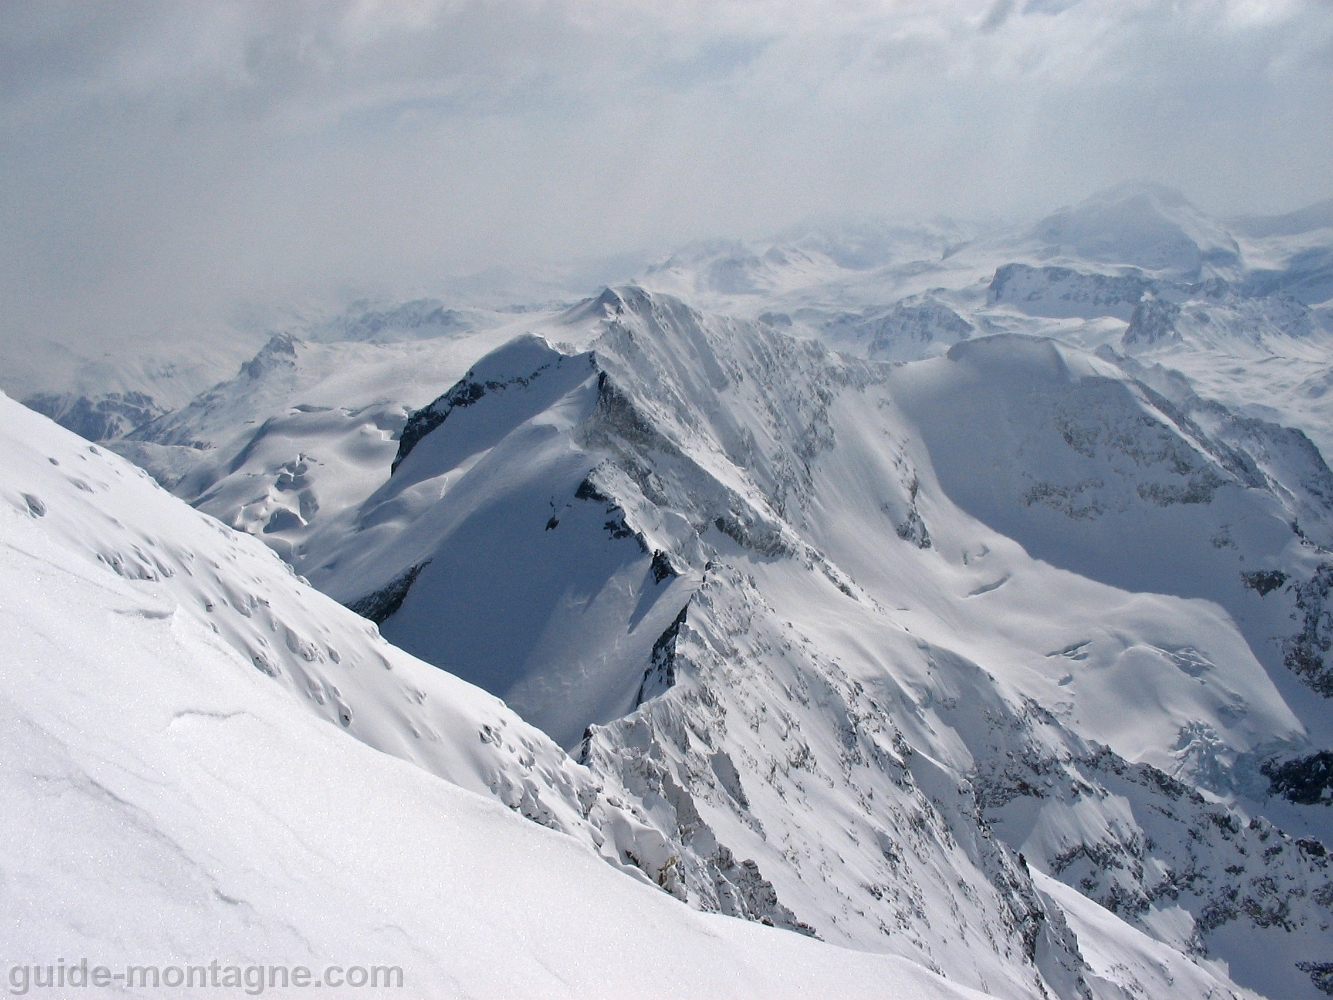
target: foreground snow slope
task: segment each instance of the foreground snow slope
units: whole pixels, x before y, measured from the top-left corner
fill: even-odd
[[[8,819],[0,833],[4,952],[10,965],[89,959],[89,964],[250,964],[402,966],[406,987],[384,995],[432,997],[817,997],[836,982],[839,995],[940,1000],[978,996],[899,959],[850,952],[746,922],[700,914],[608,865],[586,842],[527,821],[505,807],[505,777],[524,781],[542,820],[588,833],[578,803],[599,811],[585,772],[491,698],[379,642],[364,622],[302,585],[258,543],[222,529],[161,492],[132,467],[0,397],[0,641],[6,664],[0,675],[0,774]],[[377,751],[352,737],[382,743],[414,764]],[[253,661],[237,644],[264,640]]]
[[[633,823],[590,822],[617,857],[696,906],[816,932],[832,941],[909,956],[975,986],[1008,996],[1077,995],[1096,979],[1057,898],[1039,892],[1025,864],[1056,876],[1184,957],[1229,959],[1235,979],[1279,996],[1316,995],[1300,964],[1319,955],[1328,918],[1322,857],[1267,824],[1265,760],[1324,742],[1322,699],[1282,662],[1294,594],[1241,573],[1318,577],[1319,550],[1289,526],[1326,538],[1323,460],[1287,432],[1166,396],[1134,381],[1130,363],[1032,337],[968,337],[940,357],[896,368],[849,359],[761,324],[701,314],[672,298],[625,287],[561,313],[536,313],[486,338],[532,330],[490,353],[433,404],[406,418],[393,394],[459,362],[458,342],[410,344],[421,376],[406,383],[402,348],[274,342],[236,379],[153,428],[164,440],[221,437],[243,411],[256,429],[234,434],[174,487],[207,510],[260,535],[332,595],[382,622],[386,635],[423,658],[488,688],[583,759],[633,815]],[[1324,809],[1284,814],[1294,833],[1327,838]],[[1254,961],[1240,939],[1252,931],[1273,961]]]

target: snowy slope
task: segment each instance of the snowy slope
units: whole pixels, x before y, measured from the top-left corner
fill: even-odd
[[[1241,250],[1234,236],[1222,225],[1200,212],[1178,192],[1160,185],[1131,182],[1097,193],[1080,204],[1054,213],[1033,227],[1029,238],[1042,247],[1044,256],[1070,258],[1106,265],[1133,267],[1147,272],[1193,280],[1236,267],[1241,263]]]
[[[1128,185],[1025,226],[854,226],[793,232],[762,244],[698,244],[594,300],[499,318],[426,301],[363,309],[300,339],[277,337],[235,378],[116,445],[200,509],[259,537],[328,594],[374,620],[406,650],[488,689],[587,765],[616,820],[566,826],[694,907],[775,923],[860,949],[899,954],[996,996],[1319,995],[1333,897],[1323,844],[1333,840],[1333,735],[1328,718],[1333,475],[1324,461],[1333,433],[1324,393],[1333,343],[1324,267],[1333,237],[1317,207],[1286,219],[1219,223],[1165,189]]]
[[[149,422],[111,446],[149,471],[174,493],[234,528],[261,535],[286,558],[300,545],[311,522],[360,503],[379,486],[409,411],[429,400],[437,385],[455,380],[472,359],[513,334],[502,329],[406,342],[308,342],[287,334],[275,335],[231,380],[218,384],[180,409]]]
[[[1272,872],[1244,867],[1264,828],[1226,805],[1187,886],[1175,879],[1206,805],[1179,812],[1169,771],[1227,792],[1255,777],[1257,756],[1274,745],[1305,746],[1308,731],[1230,616],[1208,595],[1178,586],[1134,594],[1143,579],[1096,579],[1050,566],[954,504],[916,407],[946,413],[922,394],[941,389],[922,364],[896,368],[849,360],[760,324],[703,316],[671,298],[625,287],[533,325],[543,336],[522,336],[484,359],[404,430],[393,474],[376,494],[308,537],[301,567],[322,589],[380,619],[387,637],[497,693],[579,755],[663,834],[677,860],[654,876],[694,905],[810,929],[833,941],[910,956],[999,995],[1076,994],[1083,966],[1075,938],[1036,892],[1017,851],[1042,870],[1085,880],[1064,858],[1090,854],[1105,870],[1081,888],[1183,954],[1220,947],[1222,926],[1262,927],[1244,907],[1221,919],[1223,899],[1259,899]],[[1286,522],[1283,501],[1266,482],[1240,483],[1236,455],[1167,420],[1120,369],[1079,353],[1072,372],[1056,351],[1055,383],[1090,381],[1088,405],[1114,404],[1161,468],[1125,469],[1119,494],[1170,536],[1177,506],[1154,502],[1199,480],[1224,493],[1215,516],[1237,522],[1236,553],[1309,572],[1315,561]],[[1318,858],[1297,855],[1272,903],[1292,913],[1281,973],[1245,963],[1238,980],[1283,996],[1310,982],[1294,965],[1318,950],[1324,909],[1310,897],[1324,882]],[[974,342],[1000,351],[992,398],[964,379],[957,391],[983,406],[1048,368],[1049,344],[993,338]],[[1048,409],[1033,411],[1036,452],[1058,462],[1070,447]],[[1080,822],[1035,821],[1073,794]],[[1159,917],[1152,901],[1183,892],[1188,899]],[[1145,832],[1161,811],[1174,815],[1169,834]],[[1235,597],[1262,603],[1233,568]],[[1001,805],[1037,800],[1019,819]],[[928,364],[971,370],[950,356]],[[1111,790],[1132,771],[1131,792]]]
[[[368,624],[301,584],[258,543],[222,528],[154,488],[141,472],[2,398],[4,412],[0,629],[6,654],[0,698],[7,822],[1,840],[6,958],[14,966],[88,957],[90,965],[306,965],[320,978],[327,965],[401,966],[406,988],[378,991],[390,996],[818,996],[836,980],[840,995],[937,999],[976,996],[899,959],[848,952],[752,924],[697,913],[608,865],[591,847],[589,816],[619,814],[596,793],[588,774],[491,697],[382,643]],[[505,804],[559,830],[548,830],[515,815]]]
[[[1303,579],[1312,577],[1326,554],[1319,547],[1333,542],[1333,478],[1313,448],[1305,454],[1315,492],[1301,485],[1303,470],[1270,458],[1284,440],[1274,433],[1260,442],[1209,435],[1200,424],[1110,366],[1049,341],[1000,337],[963,344],[946,358],[895,372],[896,399],[914,419],[945,491],[959,505],[1049,563],[1126,590],[1207,599],[1228,610],[1289,701],[1302,696],[1282,664],[1282,651],[1273,638],[1295,630],[1285,621],[1293,607],[1279,595],[1263,597],[1255,591],[1255,573],[1276,572]],[[1319,699],[1303,699],[1302,722],[1328,740]],[[1195,705],[1185,717],[1229,729],[1245,724],[1238,715],[1228,723]],[[1251,720],[1254,734],[1281,737],[1284,729],[1272,717]],[[1113,691],[1088,699],[1115,715]],[[1255,699],[1242,696],[1244,711],[1254,712]]]
[[[596,798],[595,786],[544,734],[524,724],[495,699],[389,646],[372,626],[303,583],[267,548],[192,510],[162,490],[138,468],[49,426],[45,421],[5,399],[7,495],[13,510],[34,518],[47,552],[60,545],[93,569],[143,590],[142,608],[124,613],[181,625],[272,680],[310,713],[337,725],[377,749],[399,756],[462,787],[499,797],[534,818],[600,845],[604,839],[589,827],[588,809]]]

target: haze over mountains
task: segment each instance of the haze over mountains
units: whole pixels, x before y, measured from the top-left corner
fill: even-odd
[[[896,995],[1026,998],[1223,997],[1317,998],[1333,992],[1332,766],[1333,410],[1333,213],[1328,202],[1276,218],[1211,219],[1170,188],[1133,183],[1024,224],[864,224],[796,230],[769,241],[691,244],[616,286],[532,303],[470,300],[367,304],[236,341],[238,373],[209,387],[202,373],[223,367],[220,337],[188,367],[189,343],[95,367],[33,361],[0,373],[0,385],[97,447],[7,403],[8,603],[33,590],[55,622],[90,601],[125,645],[94,653],[93,625],[67,636],[12,611],[6,624],[24,665],[6,694],[15,733],[33,719],[83,797],[65,811],[38,808],[42,761],[15,763],[10,779],[36,818],[96,841],[117,822],[96,810],[134,809],[190,863],[216,853],[232,881],[157,902],[198,915],[179,947],[200,956],[221,948],[206,915],[243,897],[255,955],[293,929],[319,957],[343,948],[307,883],[268,883],[295,863],[280,831],[313,824],[311,798],[258,791],[314,768],[314,788],[352,782],[366,803],[321,834],[320,856],[382,837],[429,846],[420,866],[366,863],[374,911],[391,915],[401,888],[416,923],[383,949],[445,991],[654,992],[650,928],[671,927],[655,947],[685,956],[667,994],[801,995],[826,969],[869,996],[912,964]],[[578,906],[572,929],[533,931],[531,978],[488,978],[430,943],[430,923],[458,920],[493,890],[493,926],[524,927],[524,908]],[[92,872],[9,846],[11,863],[69,893],[70,909],[30,938],[105,949],[152,942],[160,918],[136,903],[118,932],[83,892]],[[167,800],[228,770],[262,744],[264,763],[231,785],[229,809],[260,804],[273,825],[258,857],[208,832],[205,810]],[[599,983],[562,958],[595,947],[619,954]],[[186,757],[151,776],[98,748],[139,743],[138,761]],[[486,874],[467,875],[456,842],[480,845]],[[411,838],[355,817],[402,816]],[[146,839],[124,847],[154,880]],[[430,880],[467,891],[432,901]],[[689,909],[773,926],[752,930]],[[172,499],[109,450],[147,470]],[[188,764],[218,751],[227,765]],[[84,656],[88,670],[51,666]]]

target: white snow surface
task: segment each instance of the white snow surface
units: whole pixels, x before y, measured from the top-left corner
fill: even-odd
[[[1068,994],[1080,976],[1077,937],[1038,897],[1014,852],[1065,877],[1185,954],[1205,947],[1201,923],[1249,880],[1273,877],[1244,863],[1269,831],[1221,808],[1202,855],[1190,831],[1209,820],[1205,799],[1175,808],[1184,787],[1130,766],[1139,761],[1235,798],[1253,778],[1255,754],[1273,744],[1306,745],[1308,732],[1222,601],[1269,623],[1284,607],[1243,588],[1239,558],[1308,570],[1313,550],[1289,529],[1281,496],[1241,478],[1213,441],[1165,412],[1117,366],[1052,341],[999,337],[957,346],[938,360],[896,368],[849,360],[761,325],[705,316],[670,298],[627,287],[532,323],[535,330],[485,357],[431,410],[440,417],[376,493],[309,532],[297,563],[321,588],[350,603],[409,581],[384,633],[410,650],[493,690],[582,758],[661,834],[667,853],[638,859],[654,880],[698,906],[815,930],[832,941],[905,955],[1000,995]],[[1293,849],[1289,880],[1300,886],[1290,968],[1320,934],[1319,865]],[[1044,482],[1043,498],[1092,478],[1079,463],[1092,463],[1102,482],[1092,540],[1080,535],[1089,519],[1021,496]],[[1002,524],[1026,549],[996,530],[956,480],[1037,521]],[[1105,558],[1104,547],[1146,529],[1147,568]],[[1086,561],[1051,565],[1073,542],[1033,558],[1044,531],[1092,546]],[[1174,873],[1197,867],[1189,903],[1160,918],[1154,901],[1181,890]],[[1065,436],[1062,413],[1111,429],[1106,439]],[[1011,432],[1031,455],[953,426]],[[1081,851],[1117,861],[1095,877],[1074,865]],[[968,442],[1016,479],[988,480]],[[1014,385],[1027,387],[1019,422],[1005,410]],[[1274,975],[1246,965],[1240,979],[1268,988]],[[1161,810],[1174,810],[1170,832],[1146,833]],[[1232,525],[1230,549],[1210,541]]]
[[[204,587],[181,603],[247,660],[274,668],[276,684],[364,741],[579,839],[605,875],[715,911],[906,959],[1000,997],[1321,997],[1333,904],[1328,807],[1281,798],[1264,767],[1333,747],[1333,666],[1324,662],[1333,587],[1333,423],[1324,402],[1333,350],[1333,234],[1324,205],[1280,219],[1211,220],[1169,189],[1129,184],[1030,225],[868,225],[797,231],[763,244],[702,243],[579,305],[492,316],[423,301],[369,311],[272,341],[237,376],[113,444],[202,511],[261,539],[328,595],[374,617],[401,654],[321,596],[316,610],[246,588],[219,604]],[[337,641],[394,662],[361,687],[320,656],[330,622],[357,623]],[[430,694],[441,667],[504,698],[517,715],[462,683],[405,709],[397,677]],[[112,545],[112,566],[152,566],[152,545]],[[284,588],[316,598],[269,558]],[[183,572],[153,586],[188,586]]]
[[[587,773],[492,697],[385,644],[366,623],[299,582],[269,551],[169,497],[128,464],[0,397],[4,431],[0,435],[0,640],[5,651],[0,710],[6,824],[0,838],[5,957],[10,966],[88,960],[90,965],[306,965],[319,977],[328,965],[400,965],[406,985],[365,995],[440,997],[817,997],[835,984],[838,995],[933,1000],[981,996],[898,958],[847,951],[751,923],[694,912],[661,891],[623,874],[594,852],[585,813],[616,812],[594,792]],[[562,833],[520,817],[505,804],[528,812]],[[116,988],[103,995],[157,995]]]
[[[199,395],[190,404],[148,424],[112,446],[204,510],[236,528],[259,533],[269,528],[267,542],[288,559],[303,539],[307,525],[320,510],[326,516],[360,503],[380,485],[408,411],[429,402],[440,386],[456,380],[476,357],[513,336],[512,329],[502,327],[422,342],[308,342],[287,334],[277,335],[233,378]]]
[[[1132,997],[1213,998],[1235,988],[1222,985],[1226,975],[1187,960],[1177,951],[1116,919],[1069,887],[1049,876],[1037,875],[1034,880],[1042,895],[1059,903],[1079,938],[1083,955],[1089,966],[1086,981],[1095,1000],[1127,1000]],[[1242,990],[1239,995],[1250,998],[1256,994]]]

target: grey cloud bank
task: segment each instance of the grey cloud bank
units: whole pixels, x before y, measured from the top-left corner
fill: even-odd
[[[881,3],[510,2],[6,6],[0,17],[0,286],[5,350],[38,336],[86,346],[223,314],[241,302],[274,302],[365,293],[408,295],[435,290],[442,275],[639,251],[653,254],[702,235],[757,235],[808,218],[857,215],[1036,214],[1130,177],[1166,182],[1213,212],[1286,211],[1333,194],[1333,4],[1309,2],[1114,2]]]

